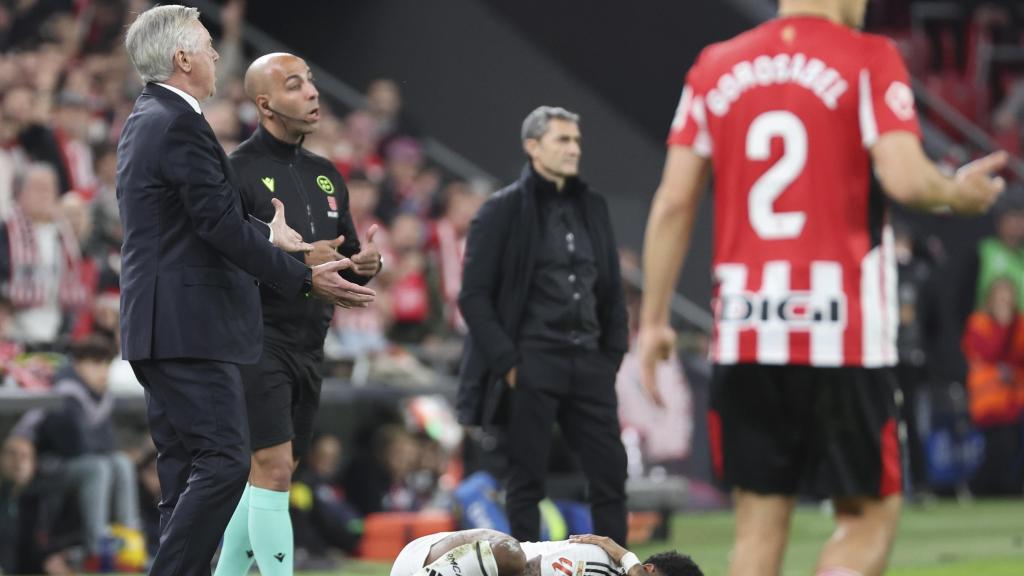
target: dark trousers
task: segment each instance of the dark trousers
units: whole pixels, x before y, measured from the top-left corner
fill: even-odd
[[[545,496],[545,480],[548,468],[553,425],[557,422],[570,447],[578,456],[588,483],[588,492],[595,532],[625,545],[627,530],[625,499],[626,455],[621,441],[615,389],[616,365],[599,352],[522,350],[522,362],[517,368],[517,385],[510,393],[508,431],[509,466],[506,505],[513,537],[521,541],[540,541],[540,519],[538,504]]]
[[[157,467],[161,487],[160,518],[160,544],[149,574],[155,576],[208,576],[211,572],[210,564],[225,528],[239,500],[249,473],[250,455],[248,426],[238,365],[206,360],[177,359],[137,361],[130,362],[135,374],[145,388],[150,432],[158,452]]]

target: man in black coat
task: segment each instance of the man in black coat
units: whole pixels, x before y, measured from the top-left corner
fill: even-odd
[[[262,324],[258,283],[293,298],[315,295],[337,304],[362,306],[373,300],[374,291],[344,280],[337,271],[353,266],[347,258],[311,268],[286,253],[311,249],[286,223],[280,201],[269,226],[245,215],[251,212],[235,189],[230,165],[197,103],[214,94],[216,52],[195,8],[167,5],[144,11],[128,30],[125,43],[129,56],[146,85],[124,127],[118,149],[117,192],[124,231],[121,285],[122,350],[146,391],[149,426],[157,450],[161,492],[161,543],[150,573],[209,575],[212,555],[242,492],[249,470],[249,435],[239,365],[255,363],[261,352]]]
[[[525,119],[521,136],[529,161],[519,180],[491,197],[472,223],[466,246],[464,276],[458,304],[470,330],[460,376],[459,415],[464,425],[501,425],[508,439],[509,472],[506,503],[513,537],[522,541],[540,540],[539,502],[544,496],[552,425],[557,421],[567,441],[580,458],[587,480],[595,531],[624,544],[626,535],[625,489],[626,457],[621,442],[614,385],[616,373],[628,343],[627,319],[614,237],[606,203],[577,178],[581,138],[578,116],[561,108],[539,107]]]

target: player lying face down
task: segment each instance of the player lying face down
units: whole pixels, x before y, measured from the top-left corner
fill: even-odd
[[[636,556],[609,538],[591,535],[573,536],[570,540],[551,542],[520,542],[503,533],[486,529],[475,529],[465,531],[433,534],[417,539],[405,547],[396,559],[391,571],[391,576],[573,576],[577,574],[592,576],[703,576],[702,572],[690,558],[674,551],[655,554],[642,563]]]

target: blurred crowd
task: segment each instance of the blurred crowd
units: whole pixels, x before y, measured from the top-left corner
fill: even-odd
[[[118,359],[118,279],[122,238],[115,191],[117,139],[141,86],[120,44],[129,18],[151,4],[145,0],[0,0],[0,376],[0,390],[49,391],[56,403],[24,413],[0,450],[0,572],[65,574],[76,568],[139,570],[158,539],[159,486],[153,449],[142,429],[126,434],[115,418],[117,394],[140,394],[130,369]],[[955,289],[949,289],[950,260],[941,240],[902,218],[896,221],[901,324],[899,368],[910,493],[969,490],[977,494],[1021,494],[1024,460],[1024,191],[1014,189],[996,211],[994,234],[980,243]],[[303,145],[332,161],[346,178],[349,207],[361,237],[378,224],[385,271],[374,282],[378,302],[370,308],[338,311],[325,347],[330,373],[359,384],[384,380],[412,386],[433,384],[455,369],[466,328],[457,308],[463,248],[470,222],[490,191],[486,185],[447,173],[427,159],[415,123],[404,114],[399,83],[379,78],[365,87],[365,104],[352,110],[322,97],[320,127]],[[422,396],[390,404],[342,441],[337,434],[319,432],[309,457],[297,471],[291,502],[299,566],[318,567],[336,551],[358,553],[366,516],[381,512],[452,511],[452,492],[462,477],[462,452],[492,450],[487,437],[464,438],[445,400]],[[678,472],[685,458],[702,460],[701,387],[709,380],[705,334],[685,334],[686,350],[658,369],[667,410],[655,412],[638,384],[638,363],[632,351],[625,358],[616,383],[631,477]],[[1020,44],[1020,7],[1016,2],[962,3],[951,17],[928,17],[917,41],[928,56],[910,62],[927,78],[967,77],[977,42]],[[203,104],[204,113],[227,153],[253,132],[258,114],[243,92],[242,75],[251,56],[242,41],[245,2],[229,0],[220,11],[218,97]],[[1024,83],[1018,67],[999,61],[998,91],[985,91],[986,107],[960,106],[985,129],[1014,131],[1024,113]],[[873,2],[875,18],[892,25],[883,10],[922,2]],[[634,336],[640,292],[627,288],[627,302]],[[640,271],[636,254],[622,253],[622,269],[627,278]],[[117,540],[119,553],[111,561],[110,545]]]
[[[66,573],[74,569],[138,569],[157,538],[159,486],[152,447],[142,430],[127,434],[115,419],[115,396],[142,393],[129,367],[119,360],[118,291],[122,235],[116,196],[116,146],[123,123],[142,87],[121,46],[127,23],[152,3],[144,0],[0,0],[0,390],[49,392],[57,403],[24,413],[4,442],[0,468],[0,573]],[[460,287],[462,247],[470,221],[490,190],[446,173],[426,160],[415,125],[403,114],[399,85],[383,78],[366,86],[365,105],[345,112],[338,102],[322,101],[320,130],[306,140],[305,147],[332,160],[347,180],[351,214],[361,236],[375,223],[386,267],[375,283],[379,301],[374,307],[338,313],[326,347],[331,373],[350,377],[356,384],[383,380],[412,385],[434,385],[455,364],[465,328],[454,303]],[[445,504],[439,486],[454,448],[450,441],[443,447],[419,425],[404,420],[398,406],[395,418],[374,420],[341,470],[340,440],[329,434],[320,435],[314,455],[299,473],[300,487],[294,499],[301,548],[355,550],[360,534],[360,517],[384,510],[417,510]],[[220,9],[218,96],[204,104],[204,113],[228,153],[256,129],[257,113],[244,94],[242,76],[251,56],[242,42],[245,2],[232,0]],[[118,566],[111,566],[111,541],[118,541]]]

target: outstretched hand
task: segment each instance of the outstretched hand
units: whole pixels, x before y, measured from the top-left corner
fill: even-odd
[[[284,204],[278,199],[274,197],[271,201],[275,211],[274,216],[269,225],[272,232],[272,240],[274,245],[287,252],[307,252],[313,249],[313,246],[303,241],[301,235],[287,225],[285,218]]]
[[[312,268],[313,295],[326,301],[344,308],[366,307],[374,301],[376,294],[374,290],[345,280],[338,272],[352,267],[352,261],[346,258],[317,265]]]
[[[963,214],[981,214],[987,211],[1003,192],[1006,185],[1005,180],[996,174],[1005,167],[1009,159],[1008,154],[1004,151],[997,151],[964,165],[957,170],[955,178],[959,192],[954,200],[952,207],[955,212]]]
[[[342,235],[332,240],[323,240],[312,242],[312,250],[304,255],[305,263],[310,266],[316,266],[325,263],[340,260],[344,258],[337,250],[339,246],[343,243],[345,237]]]
[[[368,230],[366,243],[362,245],[362,250],[351,257],[354,271],[358,274],[365,277],[371,277],[377,274],[380,269],[380,251],[375,243],[374,238],[379,228],[377,224],[373,224]]]

